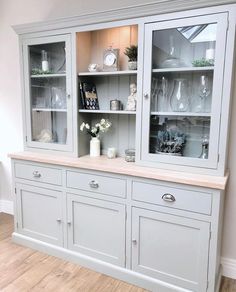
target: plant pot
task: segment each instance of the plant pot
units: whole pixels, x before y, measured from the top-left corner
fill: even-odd
[[[100,142],[99,138],[95,137],[92,137],[90,141],[90,157],[99,157],[100,155]]]
[[[131,70],[137,70],[137,61],[129,61],[128,64],[128,69]]]

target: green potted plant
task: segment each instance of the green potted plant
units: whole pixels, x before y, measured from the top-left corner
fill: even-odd
[[[131,47],[126,47],[124,53],[128,58],[128,69],[131,70],[137,70],[137,60],[138,50],[138,46],[134,45],[129,46]]]

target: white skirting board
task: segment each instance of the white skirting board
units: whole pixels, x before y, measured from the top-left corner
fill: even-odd
[[[236,279],[236,259],[232,259],[223,257],[221,258],[222,270],[222,275],[229,278]],[[13,215],[14,212],[13,203],[12,201],[4,200],[0,200],[0,212],[2,212]]]
[[[236,259],[224,258],[223,256],[221,259],[222,268],[223,268],[222,272],[223,276],[228,277],[234,279],[236,279]]]
[[[13,204],[13,202],[8,200],[0,200],[0,212],[1,212],[13,215],[14,211]]]

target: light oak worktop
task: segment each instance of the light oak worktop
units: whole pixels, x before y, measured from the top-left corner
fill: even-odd
[[[226,186],[228,178],[228,172],[225,177],[196,174],[181,172],[167,170],[147,167],[140,166],[135,164],[136,163],[127,162],[122,158],[109,159],[105,156],[95,157],[97,158],[92,158],[89,156],[85,156],[78,158],[72,157],[58,156],[26,151],[28,152],[22,152],[12,153],[8,155],[10,158],[14,159],[30,161],[64,166],[77,168],[84,169],[101,171],[138,177],[154,179],[164,181],[178,183],[195,186],[206,187],[216,189],[224,190]]]

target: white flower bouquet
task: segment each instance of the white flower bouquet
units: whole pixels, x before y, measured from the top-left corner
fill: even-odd
[[[87,132],[87,133],[91,135],[91,137],[99,137],[99,133],[101,132],[103,133],[107,132],[112,125],[112,123],[107,119],[101,119],[101,121],[94,126],[90,126],[88,123],[84,123],[84,121],[80,126],[80,131],[84,131],[84,128]]]

